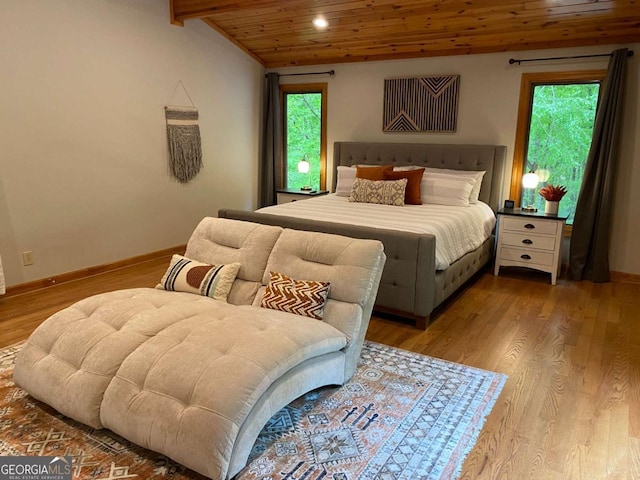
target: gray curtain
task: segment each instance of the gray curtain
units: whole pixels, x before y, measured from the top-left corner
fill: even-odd
[[[263,129],[263,136],[262,149],[259,168],[259,192],[258,207],[273,205],[276,203],[276,191],[282,184],[281,171],[281,155],[282,147],[281,118],[279,92],[279,74],[269,72],[266,76]]]
[[[610,280],[609,263],[609,250],[611,215],[622,113],[628,51],[626,48],[613,51],[596,115],[593,136],[576,208],[571,239],[569,264],[570,276],[573,280],[590,280],[594,282],[606,282]]]

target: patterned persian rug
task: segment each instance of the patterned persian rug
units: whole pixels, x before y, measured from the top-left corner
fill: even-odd
[[[491,410],[506,380],[504,375],[460,365],[366,341],[356,375],[344,386],[318,389],[296,400],[272,417],[261,433],[253,449],[247,467],[237,475],[236,480],[291,480],[450,479],[457,478],[465,457],[474,445],[485,418]],[[204,478],[164,456],[138,447],[106,430],[95,430],[64,417],[15,386],[12,380],[13,363],[20,344],[0,350],[0,455],[25,455],[72,456],[75,479],[200,479]]]

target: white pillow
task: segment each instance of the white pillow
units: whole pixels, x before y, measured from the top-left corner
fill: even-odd
[[[475,178],[468,176],[463,176],[434,172],[424,172],[421,184],[421,199],[424,204],[436,204],[456,206],[469,206],[471,193],[476,182]]]
[[[395,171],[409,171],[414,170],[419,168],[423,168],[423,167],[412,165],[405,165],[401,166],[396,166],[392,169]]]
[[[338,196],[348,197],[350,196],[354,181],[355,181],[357,169],[355,167],[337,166],[337,179],[335,193]]]
[[[440,173],[445,173],[447,174],[473,178],[475,182],[469,198],[469,203],[474,204],[478,203],[479,199],[480,189],[481,189],[483,176],[485,175],[486,171],[470,171],[464,170],[442,169],[438,168],[426,167],[425,170],[425,175],[427,172]]]

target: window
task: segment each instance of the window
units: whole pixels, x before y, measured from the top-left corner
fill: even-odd
[[[564,72],[523,74],[522,78],[510,196],[521,205],[533,205],[540,211],[544,211],[544,200],[538,193],[539,189],[546,184],[563,185],[567,188],[567,193],[560,203],[560,214],[568,215],[567,225],[572,224],[587,157],[589,151],[601,84],[606,71],[583,71],[579,72]],[[540,182],[535,190],[522,188],[522,176],[531,170],[538,174]]]
[[[284,188],[299,189],[308,186],[316,190],[326,188],[326,127],[327,83],[322,84],[304,84],[280,85],[283,119],[283,184]],[[299,171],[299,163],[305,159],[309,165],[308,173]]]

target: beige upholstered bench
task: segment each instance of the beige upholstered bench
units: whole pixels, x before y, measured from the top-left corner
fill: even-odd
[[[185,256],[196,261],[214,265],[240,263],[240,267],[226,302],[192,293],[145,288],[116,291],[87,298],[51,316],[31,336],[18,356],[13,379],[28,392],[67,416],[96,428],[107,428],[137,444],[166,455],[192,469],[214,479],[230,478],[243,468],[256,437],[268,419],[293,399],[319,386],[345,383],[354,373],[373,306],[385,258],[381,242],[319,233],[297,231],[233,220],[205,218],[190,238]],[[271,271],[296,279],[331,283],[321,320],[260,306],[271,277]]]

